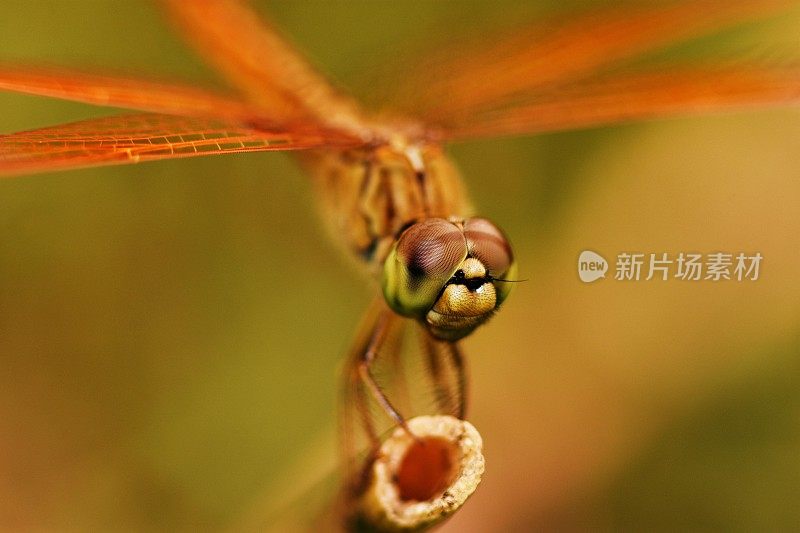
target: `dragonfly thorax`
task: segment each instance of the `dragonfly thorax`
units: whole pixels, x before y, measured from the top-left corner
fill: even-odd
[[[333,230],[335,239],[342,241],[360,259],[370,264],[375,272],[379,272],[391,246],[403,230],[415,222],[433,217],[449,218],[453,216],[464,217],[471,210],[456,167],[437,145],[393,142],[374,147],[349,150],[312,151],[300,154],[317,184],[327,226]]]

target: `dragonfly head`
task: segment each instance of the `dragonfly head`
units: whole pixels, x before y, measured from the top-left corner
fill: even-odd
[[[489,318],[494,313],[510,292],[511,284],[507,280],[515,276],[516,268],[511,247],[502,231],[486,219],[472,218],[466,220],[431,218],[413,224],[402,233],[392,248],[384,264],[382,283],[383,292],[388,305],[399,314],[421,320],[435,337],[445,340],[456,340],[465,336]]]

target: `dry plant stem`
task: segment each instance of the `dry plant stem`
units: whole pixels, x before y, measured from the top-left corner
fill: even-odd
[[[476,429],[469,423],[451,416],[418,416],[407,421],[413,437],[401,428],[397,428],[390,437],[383,442],[375,459],[369,467],[369,482],[355,502],[355,512],[349,523],[352,531],[422,531],[441,523],[460,508],[477,487],[484,470],[484,458],[482,454],[482,439]]]

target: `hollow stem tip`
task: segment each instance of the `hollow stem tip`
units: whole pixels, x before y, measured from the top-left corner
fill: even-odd
[[[442,522],[460,508],[477,487],[484,471],[484,458],[482,454],[482,439],[476,429],[469,423],[451,416],[419,416],[406,421],[413,437],[401,428],[397,428],[388,439],[383,442],[371,468],[369,484],[358,501],[358,521],[364,529],[383,531],[422,531]]]

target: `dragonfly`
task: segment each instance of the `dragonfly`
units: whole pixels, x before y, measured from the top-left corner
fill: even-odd
[[[372,372],[380,360],[393,360],[400,351],[401,330],[411,325],[418,331],[439,411],[463,419],[467,414],[468,379],[460,342],[495,315],[507,298],[519,272],[509,238],[495,223],[475,214],[457,168],[445,151],[446,145],[476,139],[579,129],[670,116],[797,104],[800,99],[800,68],[784,62],[736,60],[710,65],[671,65],[654,68],[637,64],[635,59],[673,44],[778,12],[792,3],[765,0],[676,2],[604,8],[542,21],[438,54],[411,66],[411,71],[394,79],[381,112],[372,112],[323,76],[265,19],[240,0],[165,0],[162,6],[188,42],[230,83],[233,93],[222,93],[179,83],[49,67],[0,64],[0,89],[132,110],[125,114],[0,135],[0,176],[12,176],[76,168],[250,152],[285,151],[293,154],[316,186],[328,227],[351,256],[374,278],[376,296],[353,343],[343,376],[348,419],[357,421],[373,448],[380,441],[369,403],[377,403],[394,425],[405,427],[406,415]]]

